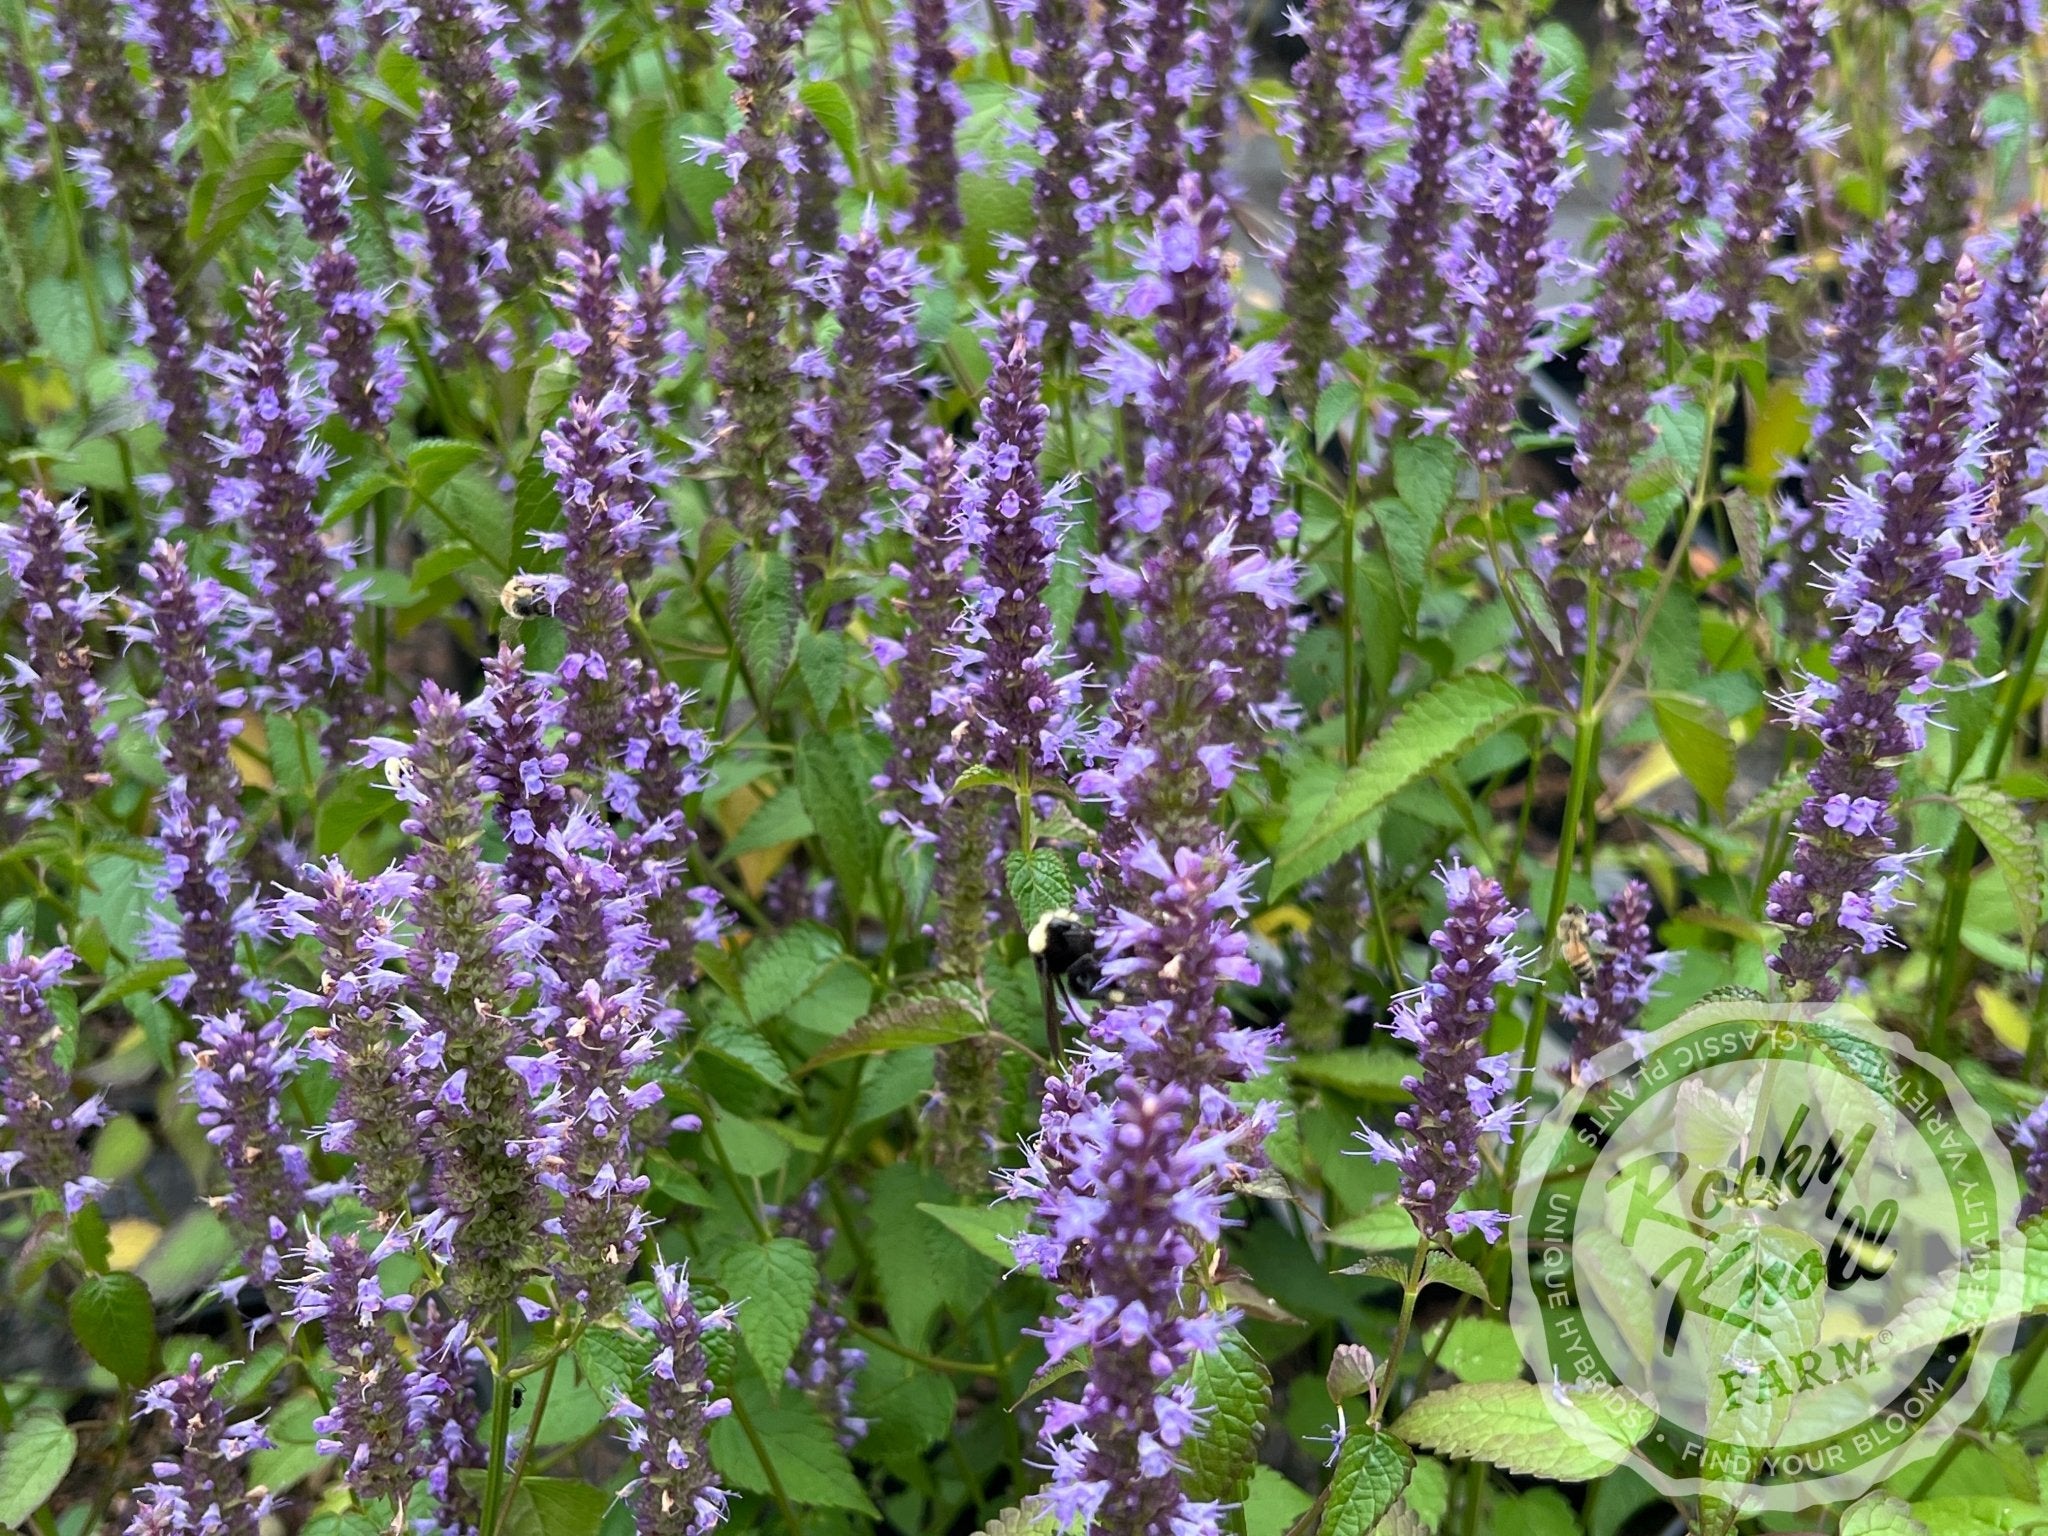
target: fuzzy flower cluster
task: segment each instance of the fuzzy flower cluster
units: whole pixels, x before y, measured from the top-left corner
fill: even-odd
[[[1019,59],[1036,74],[1033,145],[1040,157],[1033,178],[1033,223],[1027,277],[1044,330],[1043,342],[1049,362],[1064,367],[1083,349],[1093,320],[1091,256],[1095,233],[1105,215],[1106,182],[1095,118],[1096,77],[1092,30],[1086,0],[1034,0],[1026,7],[1033,30],[1033,48]]]
[[[171,271],[153,256],[143,256],[136,267],[132,305],[133,340],[150,357],[145,376],[137,378],[138,393],[151,418],[164,434],[163,457],[168,488],[176,492],[175,512],[181,520],[203,526],[212,516],[211,501],[216,470],[211,442],[212,423],[199,353]]]
[[[906,83],[898,103],[897,148],[909,175],[913,194],[907,228],[931,236],[957,235],[962,227],[959,193],[960,158],[955,136],[968,115],[968,105],[953,77],[960,64],[950,0],[912,0],[900,17],[907,36],[895,49],[895,62]]]
[[[1477,1229],[1493,1242],[1505,1226],[1505,1213],[1455,1208],[1481,1175],[1479,1142],[1487,1134],[1509,1137],[1520,1102],[1511,1097],[1518,1071],[1515,1053],[1487,1056],[1483,1047],[1497,1009],[1499,992],[1520,980],[1522,960],[1511,947],[1520,915],[1508,902],[1498,882],[1454,861],[1438,872],[1446,903],[1446,920],[1429,941],[1439,957],[1424,985],[1397,1000],[1391,1032],[1417,1050],[1418,1071],[1404,1081],[1415,1101],[1394,1116],[1401,1142],[1369,1127],[1360,1133],[1375,1161],[1394,1163],[1401,1172],[1400,1200],[1426,1237],[1460,1236]]]
[[[728,1496],[711,1465],[707,1442],[709,1424],[731,1412],[730,1400],[716,1396],[703,1346],[704,1331],[730,1328],[731,1319],[725,1308],[700,1314],[693,1299],[686,1266],[655,1265],[653,1305],[635,1299],[628,1307],[630,1320],[653,1336],[657,1348],[648,1369],[648,1401],[644,1408],[621,1395],[614,1400],[613,1411],[625,1423],[629,1449],[641,1455],[639,1474],[631,1494],[641,1536],[706,1536],[725,1519]]]
[[[11,683],[23,691],[38,752],[0,768],[0,782],[10,782],[36,772],[66,801],[84,802],[110,781],[102,763],[114,729],[106,714],[104,693],[95,677],[87,629],[104,607],[106,597],[91,590],[92,548],[80,502],[57,502],[33,485],[21,491],[17,519],[0,524],[0,556],[15,587],[26,647],[10,659]]]
[[[138,1398],[140,1412],[162,1414],[169,1431],[170,1454],[152,1464],[153,1481],[143,1489],[141,1501],[129,1527],[129,1536],[255,1536],[271,1509],[270,1497],[249,1488],[247,1458],[273,1443],[255,1418],[229,1424],[219,1390],[227,1366],[204,1369],[201,1357],[194,1354],[183,1371],[143,1391]]]
[[[247,1278],[267,1286],[283,1274],[285,1243],[306,1204],[312,1175],[305,1150],[287,1134],[280,1114],[286,1087],[298,1067],[299,1051],[285,1041],[283,1017],[258,1025],[234,1012],[200,1021],[198,1040],[183,1047],[191,1066],[186,1087],[207,1140],[217,1150],[229,1189],[223,1206],[242,1246]]]
[[[424,92],[408,146],[408,178],[398,197],[417,218],[419,227],[395,232],[394,243],[415,267],[411,288],[413,301],[431,318],[434,349],[443,367],[458,366],[476,356],[502,368],[511,366],[510,335],[488,320],[484,284],[497,280],[505,266],[504,251],[487,237],[479,206],[465,179],[467,163],[458,153],[446,101],[438,90]]]
[[[1660,971],[1659,958],[1652,953],[1650,890],[1640,881],[1630,880],[1602,911],[1588,915],[1589,938],[1593,953],[1593,970],[1577,990],[1561,999],[1560,1014],[1575,1029],[1571,1046],[1571,1072],[1575,1079],[1582,1077],[1588,1062],[1629,1037],[1647,1002]]]
[[[334,456],[316,434],[330,407],[294,363],[294,338],[286,323],[279,285],[258,273],[243,293],[249,310],[239,352],[215,354],[211,366],[233,411],[231,430],[222,442],[222,459],[229,472],[215,484],[215,520],[239,525],[246,533],[245,560],[259,605],[248,630],[247,669],[260,682],[259,699],[289,710],[316,703],[327,712],[329,750],[343,750],[366,717],[368,662],[356,639],[354,609],[339,585],[346,560],[326,539],[314,501]]]
[[[1222,1528],[1219,1508],[1187,1498],[1179,1475],[1184,1448],[1204,1430],[1191,1383],[1174,1379],[1196,1355],[1213,1350],[1230,1315],[1183,1304],[1184,1285],[1201,1254],[1221,1239],[1228,1138],[1202,1129],[1186,1089],[1125,1079],[1100,1099],[1056,1078],[1047,1085],[1042,1141],[1009,1177],[1012,1197],[1030,1200],[1045,1230],[1017,1239],[1016,1260],[1060,1281],[1059,1312],[1043,1325],[1048,1358],[1054,1364],[1086,1349],[1089,1363],[1080,1396],[1048,1403],[1040,1437],[1052,1470],[1043,1498],[1058,1520],[1108,1532],[1212,1536]]]
[[[58,1050],[64,1034],[48,999],[75,961],[70,951],[59,947],[37,956],[27,952],[23,934],[9,936],[0,970],[0,1128],[10,1132],[11,1146],[0,1152],[0,1181],[60,1192],[66,1211],[74,1214],[106,1188],[90,1174],[82,1135],[106,1120],[99,1095],[78,1102]]]
[[[396,1504],[409,1494],[422,1468],[417,1425],[430,1400],[430,1381],[408,1371],[386,1318],[404,1319],[415,1303],[410,1293],[386,1293],[378,1278],[378,1264],[406,1249],[395,1233],[368,1245],[353,1235],[309,1238],[303,1257],[305,1272],[296,1283],[292,1316],[297,1323],[320,1323],[335,1370],[330,1406],[312,1424],[319,1452],[340,1458],[350,1485],[364,1501],[387,1499]]]
[[[348,178],[319,154],[310,155],[300,170],[293,206],[320,252],[300,272],[321,314],[320,330],[305,349],[316,361],[316,382],[343,420],[356,432],[379,434],[391,421],[403,392],[405,376],[397,345],[378,340],[389,307],[383,293],[365,286],[358,261],[349,249]]]
[[[2009,595],[2018,569],[2012,552],[1985,542],[1986,492],[1968,471],[1976,449],[1980,289],[1973,264],[1965,257],[1937,307],[1935,323],[1923,340],[1884,463],[1865,486],[1851,485],[1829,512],[1829,529],[1845,559],[1828,592],[1835,623],[1832,680],[1813,678],[1788,703],[1793,723],[1818,731],[1823,751],[1807,777],[1812,793],[1795,818],[1793,865],[1772,883],[1765,911],[1787,934],[1769,962],[1795,998],[1826,1001],[1840,992],[1839,968],[1853,953],[1873,954],[1893,938],[1885,914],[1898,903],[1908,873],[1906,857],[1895,847],[1897,760],[1923,746],[1935,706],[1930,689],[1951,637],[1950,582],[1963,577],[1981,600]]]

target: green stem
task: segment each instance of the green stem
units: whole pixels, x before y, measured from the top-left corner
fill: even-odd
[[[538,1434],[541,1429],[563,1351],[558,1350],[548,1359],[537,1393],[534,1410],[509,1484],[505,1489],[496,1525],[486,1523],[482,1530],[494,1536],[502,1527],[526,1474]]]
[[[1002,1374],[1000,1367],[989,1363],[951,1360],[925,1353],[903,1344],[857,1321],[848,1319],[848,1329],[889,1352],[927,1368],[999,1379]]]
[[[480,1530],[489,1533],[496,1531],[501,1509],[505,1452],[509,1439],[512,1389],[508,1374],[512,1335],[512,1306],[508,1302],[501,1311],[493,1370],[493,1386],[488,1463]]]
[[[1386,1407],[1391,1399],[1400,1361],[1406,1345],[1422,1283],[1429,1245],[1427,1237],[1418,1241],[1412,1257],[1408,1275],[1403,1288],[1402,1303],[1369,1422],[1373,1430],[1379,1428]]]
[[[744,1404],[736,1394],[730,1399],[733,1418],[747,1438],[768,1483],[770,1492],[792,1536],[797,1536],[804,1528],[788,1498],[767,1447],[752,1423]]]

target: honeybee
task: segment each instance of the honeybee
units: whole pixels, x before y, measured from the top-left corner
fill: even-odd
[[[549,583],[545,577],[528,573],[515,573],[504,584],[499,599],[501,608],[508,617],[520,620],[529,620],[543,616],[553,609]]]
[[[1592,986],[1596,980],[1599,961],[1606,948],[1593,934],[1589,915],[1583,907],[1574,904],[1566,907],[1558,922],[1554,938],[1555,953],[1560,961],[1575,974],[1582,989]]]

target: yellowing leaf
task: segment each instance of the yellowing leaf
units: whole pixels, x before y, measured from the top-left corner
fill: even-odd
[[[2002,1045],[2016,1053],[2025,1053],[2031,1032],[2031,1021],[2025,1011],[2002,993],[1988,986],[1980,985],[1975,988],[1975,996],[1986,1025]]]

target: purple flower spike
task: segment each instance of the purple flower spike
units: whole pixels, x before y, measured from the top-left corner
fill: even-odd
[[[1980,324],[1986,349],[2006,368],[2013,368],[2025,346],[2019,338],[2048,283],[2048,218],[2038,209],[2030,209],[2022,214],[2008,244],[2003,247],[1987,285]]]
[[[1949,630],[1941,606],[1945,581],[1978,509],[1978,499],[1958,477],[1958,460],[1971,448],[1976,362],[1981,344],[1974,317],[1980,294],[1973,266],[1966,258],[1938,307],[1936,325],[1923,340],[1899,414],[1895,446],[1867,489],[1851,486],[1830,510],[1829,527],[1842,562],[1829,596],[1837,621],[1832,681],[1814,678],[1790,701],[1791,722],[1818,729],[1823,751],[1807,778],[1812,794],[1796,817],[1792,865],[1770,887],[1765,913],[1787,933],[1769,963],[1795,1000],[1829,1001],[1841,991],[1838,969],[1853,953],[1874,953],[1893,939],[1884,915],[1897,904],[1907,865],[1895,846],[1896,761],[1924,746],[1929,706],[1913,698],[1929,686],[1942,661]]]
[[[1354,0],[1315,0],[1296,24],[1307,51],[1293,71],[1296,99],[1285,126],[1296,153],[1296,170],[1282,194],[1281,211],[1291,221],[1292,237],[1281,270],[1288,324],[1286,343],[1291,370],[1288,395],[1296,411],[1312,416],[1325,370],[1341,349],[1335,325],[1367,203],[1366,157],[1382,135],[1388,72],[1393,62],[1385,50],[1390,18],[1374,3],[1362,7]]]
[[[1033,182],[1034,229],[1027,277],[1044,330],[1043,348],[1054,366],[1066,366],[1083,350],[1091,316],[1092,247],[1107,190],[1101,173],[1102,153],[1095,122],[1095,85],[1089,13],[1085,0],[1031,0],[1034,49],[1021,59],[1039,79],[1034,105],[1039,163]]]
[[[1799,178],[1802,157],[1816,147],[1816,126],[1809,117],[1822,53],[1820,0],[1786,0],[1775,60],[1758,105],[1758,117],[1749,139],[1723,243],[1699,296],[1714,312],[1710,325],[1691,327],[1719,345],[1739,345],[1762,340],[1772,311],[1763,294],[1778,235],[1803,202]]]
[[[74,962],[70,951],[59,947],[39,956],[28,954],[22,933],[9,936],[0,970],[0,1126],[11,1132],[11,1147],[0,1155],[0,1182],[30,1186],[61,1194],[66,1211],[74,1213],[106,1188],[90,1175],[82,1135],[105,1120],[98,1096],[76,1104],[67,1073],[58,1063],[56,1049],[62,1035],[48,998]]]
[[[594,404],[615,388],[625,385],[630,362],[623,349],[626,316],[619,291],[619,259],[595,244],[584,244],[562,252],[559,263],[565,275],[566,303],[560,305],[567,323],[555,335],[553,344],[575,362],[578,375],[574,398]]]
[[[185,1371],[138,1393],[138,1411],[162,1413],[168,1427],[171,1455],[151,1464],[153,1480],[143,1488],[141,1504],[129,1528],[130,1536],[168,1532],[183,1536],[258,1536],[259,1525],[272,1508],[268,1493],[252,1495],[247,1478],[247,1457],[273,1444],[258,1422],[252,1419],[230,1425],[216,1388],[227,1366],[203,1370],[201,1356],[192,1355]]]
[[[212,424],[197,353],[174,279],[154,257],[144,256],[136,266],[133,307],[134,339],[152,359],[144,400],[151,417],[163,431],[163,462],[178,499],[177,515],[186,523],[204,527],[212,518],[211,499],[215,476]]]
[[[1858,450],[1875,400],[1878,371],[1892,356],[1891,336],[1902,284],[1911,285],[1901,245],[1902,223],[1895,214],[1877,223],[1864,242],[1851,246],[1844,254],[1843,295],[1818,335],[1819,349],[1805,376],[1804,398],[1811,414],[1810,443],[1806,457],[1805,494],[1808,507],[1824,507],[1838,497],[1858,471]],[[1821,530],[1817,518],[1811,526],[1816,543]],[[1795,591],[1804,584],[1797,580],[1787,585]],[[1812,555],[1813,546],[1796,553]]]
[[[1184,1306],[1184,1282],[1201,1251],[1220,1240],[1225,1200],[1220,1188],[1225,1140],[1193,1131],[1186,1090],[1123,1080],[1110,1100],[1072,1099],[1069,1086],[1056,1079],[1048,1085],[1046,1123],[1057,1132],[1059,1155],[1049,1163],[1041,1150],[1012,1181],[1015,1195],[1032,1199],[1051,1235],[1020,1244],[1018,1259],[1064,1281],[1059,1313],[1044,1324],[1048,1356],[1055,1363],[1086,1347],[1090,1355],[1081,1396],[1047,1404],[1040,1441],[1053,1469],[1044,1497],[1056,1519],[1111,1536],[1213,1536],[1221,1528],[1219,1507],[1187,1499],[1179,1475],[1183,1445],[1202,1432],[1191,1385],[1171,1380],[1194,1356],[1211,1350],[1230,1316]]]
[[[652,1309],[635,1300],[629,1306],[630,1321],[653,1335],[657,1348],[648,1372],[645,1408],[621,1396],[613,1410],[624,1423],[628,1447],[641,1456],[639,1476],[631,1492],[638,1530],[642,1536],[705,1536],[725,1520],[728,1495],[716,1480],[707,1445],[708,1425],[731,1412],[730,1400],[716,1396],[702,1341],[703,1332],[732,1326],[723,1309],[700,1316],[692,1298],[686,1266],[654,1266],[655,1303]]]
[[[304,1254],[305,1272],[295,1283],[294,1321],[321,1323],[335,1370],[330,1407],[312,1422],[318,1452],[336,1457],[351,1489],[361,1501],[402,1502],[420,1476],[422,1457],[413,1423],[415,1407],[395,1335],[385,1324],[387,1315],[403,1319],[414,1303],[408,1294],[387,1295],[378,1279],[377,1265],[404,1247],[389,1238],[368,1248],[352,1234],[326,1240],[310,1237]]]
[[[287,709],[317,704],[329,714],[328,749],[339,754],[365,719],[368,660],[356,642],[354,611],[337,586],[345,562],[325,539],[314,500],[332,462],[332,452],[315,434],[329,406],[292,365],[293,341],[281,309],[279,285],[258,274],[244,291],[249,311],[239,355],[219,355],[214,366],[234,417],[223,458],[231,474],[216,487],[214,505],[218,520],[243,524],[248,538],[247,565],[261,605],[250,627],[247,666],[259,683],[259,700]]]
[[[919,403],[916,385],[916,294],[923,274],[908,251],[883,247],[871,215],[857,234],[846,239],[825,277],[839,325],[825,387],[819,396],[802,402],[795,413],[791,470],[796,492],[789,516],[795,527],[795,546],[809,582],[830,571],[843,542],[860,538],[873,527],[872,502],[894,458],[894,441],[907,430]]]
[[[913,192],[907,227],[930,236],[957,235],[962,227],[958,190],[960,164],[955,134],[968,115],[967,102],[953,79],[961,59],[954,42],[950,0],[912,0],[906,9],[908,41],[896,49],[896,63],[906,83],[898,108],[898,154],[907,167]]]
[[[507,56],[504,34],[514,23],[514,15],[491,0],[421,0],[399,11],[413,55],[446,112],[446,125],[455,158],[451,169],[468,189],[490,244],[503,262],[499,291],[507,297],[537,285],[552,267],[551,249],[557,232],[555,214],[542,196],[539,172],[521,137],[525,120],[516,108],[517,87],[501,68]]]
[[[1588,923],[1595,958],[1592,976],[1560,1002],[1560,1013],[1576,1029],[1571,1048],[1571,1071],[1575,1080],[1583,1077],[1587,1062],[1635,1033],[1634,1025],[1648,1002],[1661,967],[1651,949],[1651,896],[1647,885],[1632,879],[1617,893],[1605,911],[1589,914]]]
[[[357,432],[375,435],[389,425],[403,391],[405,378],[396,344],[379,343],[378,332],[389,309],[383,294],[363,286],[359,264],[349,248],[348,181],[328,160],[316,153],[308,157],[299,175],[296,205],[310,238],[323,249],[301,272],[321,315],[320,333],[306,348],[317,361],[316,379],[344,421]]]
[[[420,844],[406,866],[413,883],[417,937],[406,957],[424,1022],[408,1046],[428,1154],[432,1197],[452,1231],[451,1295],[466,1315],[491,1314],[511,1299],[531,1244],[538,1201],[531,1169],[516,1148],[532,1137],[531,1107],[524,1084],[508,1061],[518,1033],[505,1011],[517,993],[495,869],[480,859],[484,809],[475,742],[459,699],[428,680],[413,708],[418,727],[413,744],[372,742],[372,761],[400,761],[394,776],[410,812],[402,827]]]
[[[1470,125],[1468,77],[1477,54],[1477,30],[1469,21],[1456,21],[1449,26],[1441,49],[1430,59],[1412,114],[1412,135],[1407,162],[1388,177],[1377,198],[1386,231],[1374,274],[1374,296],[1365,318],[1365,343],[1394,359],[1436,338],[1437,328],[1429,322],[1441,299],[1440,251],[1449,222],[1458,162],[1467,147]]]
[[[399,199],[419,217],[422,232],[395,236],[400,248],[421,268],[414,282],[415,300],[430,312],[436,334],[436,351],[444,366],[458,366],[475,356],[510,362],[500,334],[486,325],[482,280],[502,265],[503,255],[490,244],[475,200],[461,178],[463,162],[455,146],[447,105],[439,91],[425,91],[409,144],[408,181]]]
[[[225,72],[226,31],[206,0],[131,0],[124,6],[127,40],[142,44],[156,85],[156,127],[159,144],[169,157],[175,138],[187,119],[191,87],[198,81],[220,78]]]
[[[1515,985],[1520,976],[1520,959],[1510,947],[1519,917],[1496,881],[1455,862],[1439,871],[1447,906],[1445,923],[1429,940],[1439,957],[1424,985],[1396,1000],[1392,1032],[1417,1050],[1418,1072],[1405,1080],[1415,1102],[1395,1115],[1395,1125],[1407,1135],[1400,1145],[1370,1128],[1361,1133],[1375,1160],[1396,1163],[1401,1171],[1400,1199],[1426,1238],[1456,1235],[1478,1228],[1494,1240],[1498,1213],[1452,1210],[1482,1172],[1478,1142],[1488,1132],[1507,1139],[1519,1102],[1511,1097],[1517,1073],[1513,1056],[1484,1057],[1484,1042],[1496,1012],[1498,989]]]
[[[1524,362],[1536,323],[1538,291],[1553,251],[1551,231],[1553,214],[1569,179],[1564,167],[1566,129],[1541,103],[1544,51],[1532,39],[1517,51],[1495,124],[1495,139],[1479,174],[1471,260],[1456,288],[1471,317],[1471,370],[1451,422],[1451,433],[1473,462],[1483,470],[1498,470],[1511,457]]]
[[[719,238],[708,277],[709,321],[714,343],[708,366],[720,396],[713,418],[714,452],[732,476],[728,483],[733,519],[750,539],[762,536],[777,512],[774,490],[785,458],[793,375],[785,338],[793,284],[790,244],[793,220],[787,151],[790,147],[795,50],[822,7],[818,0],[718,0],[712,10],[714,27],[732,55],[733,103],[741,121],[726,150],[734,185],[714,210]]]
[[[1196,99],[1209,86],[1199,59],[1189,49],[1194,20],[1190,0],[1133,0],[1117,9],[1124,12],[1128,53],[1124,66],[1130,80],[1129,117],[1126,127],[1127,191],[1131,213],[1144,216],[1175,192],[1183,173],[1186,154],[1185,122]]]
[[[472,1385],[480,1358],[466,1320],[449,1316],[434,1299],[427,1300],[413,1326],[416,1346],[413,1368],[406,1380],[412,1427],[423,1443],[425,1458],[424,1481],[436,1509],[432,1530],[451,1536],[477,1531],[481,1513],[479,1493],[460,1472],[484,1468],[488,1459],[481,1440],[481,1410]]]
[[[849,179],[843,158],[830,133],[809,108],[798,105],[792,110],[792,135],[798,166],[795,178],[793,231],[801,252],[802,271],[809,272],[838,249],[841,233],[839,198]],[[815,317],[823,307],[815,295],[805,294],[805,315]]]
[[[582,50],[590,19],[582,0],[544,0],[540,18],[545,35],[543,48],[546,82],[553,99],[553,111],[547,126],[559,154],[565,158],[581,154],[597,139],[602,127],[603,115],[594,68]]]
[[[1640,10],[1641,57],[1631,75],[1621,183],[1614,206],[1616,223],[1603,249],[1595,281],[1592,329],[1573,465],[1577,485],[1562,501],[1545,507],[1556,522],[1553,550],[1561,569],[1611,575],[1634,563],[1641,550],[1627,489],[1635,458],[1651,441],[1650,392],[1661,377],[1662,353],[1657,343],[1668,300],[1682,168],[1692,147],[1689,120],[1692,84],[1704,67],[1700,46],[1700,0],[1658,0]]]
[[[963,584],[969,602],[959,625],[961,666],[980,665],[973,698],[974,717],[984,736],[985,761],[999,773],[1016,778],[1034,772],[1058,773],[1068,723],[1063,701],[1051,674],[1053,623],[1045,598],[1061,536],[1056,513],[1048,508],[1038,466],[1048,413],[1040,399],[1041,367],[1030,338],[1028,316],[1019,315],[1004,324],[994,348],[995,367],[988,384],[981,429],[965,460],[958,537],[965,548],[979,556],[980,569]]]
[[[0,769],[7,780],[38,771],[60,798],[73,803],[86,801],[111,781],[102,764],[114,728],[105,716],[103,692],[95,678],[86,626],[97,617],[107,597],[91,590],[92,548],[78,501],[55,502],[37,486],[21,490],[17,520],[0,524],[0,557],[17,588],[26,651],[11,661],[12,680],[26,691],[28,717],[36,733],[37,755]]]
[[[595,400],[577,397],[557,428],[542,435],[543,464],[555,476],[563,504],[564,530],[537,539],[543,548],[560,548],[564,566],[554,594],[554,610],[566,631],[567,650],[557,676],[565,692],[563,746],[571,770],[596,773],[618,750],[625,672],[631,654],[627,628],[630,607],[626,573],[649,535],[647,456],[639,441],[626,396],[614,390]]]
[[[321,955],[318,992],[289,991],[283,1000],[288,1008],[315,1010],[325,1017],[305,1034],[305,1055],[326,1064],[337,1088],[333,1111],[322,1138],[323,1149],[355,1156],[355,1184],[381,1224],[396,1225],[410,1213],[410,1191],[423,1170],[415,1119],[419,1107],[395,1034],[399,1024],[398,997],[406,978],[400,964],[409,952],[398,936],[398,920],[413,887],[410,878],[396,870],[361,880],[336,859],[301,870],[304,892],[285,892],[272,910],[273,924],[282,935],[316,937]]]
[[[2026,1116],[2013,1135],[2013,1144],[2024,1153],[2020,1203],[2016,1219],[2024,1222],[2048,1210],[2048,1100]]]
[[[183,1048],[192,1065],[187,1088],[205,1134],[220,1156],[229,1191],[223,1205],[241,1243],[248,1278],[268,1287],[283,1271],[283,1245],[304,1208],[311,1179],[306,1153],[287,1134],[279,1112],[285,1089],[298,1067],[298,1052],[284,1043],[282,1017],[256,1027],[237,1012],[201,1021],[198,1041]]]
[[[59,0],[41,12],[52,23],[64,67],[50,71],[67,136],[75,147],[71,156],[88,203],[100,210],[116,209],[133,236],[137,253],[154,256],[176,269],[182,256],[183,196],[167,167],[165,147],[149,126],[152,115],[128,58],[126,32],[112,0]]]
[[[567,756],[547,741],[559,710],[543,679],[524,670],[525,649],[508,645],[484,664],[488,682],[480,707],[479,783],[493,795],[493,811],[508,850],[500,871],[508,891],[536,904],[543,898],[548,864],[544,841],[568,819],[569,796],[561,778],[568,766]]]

